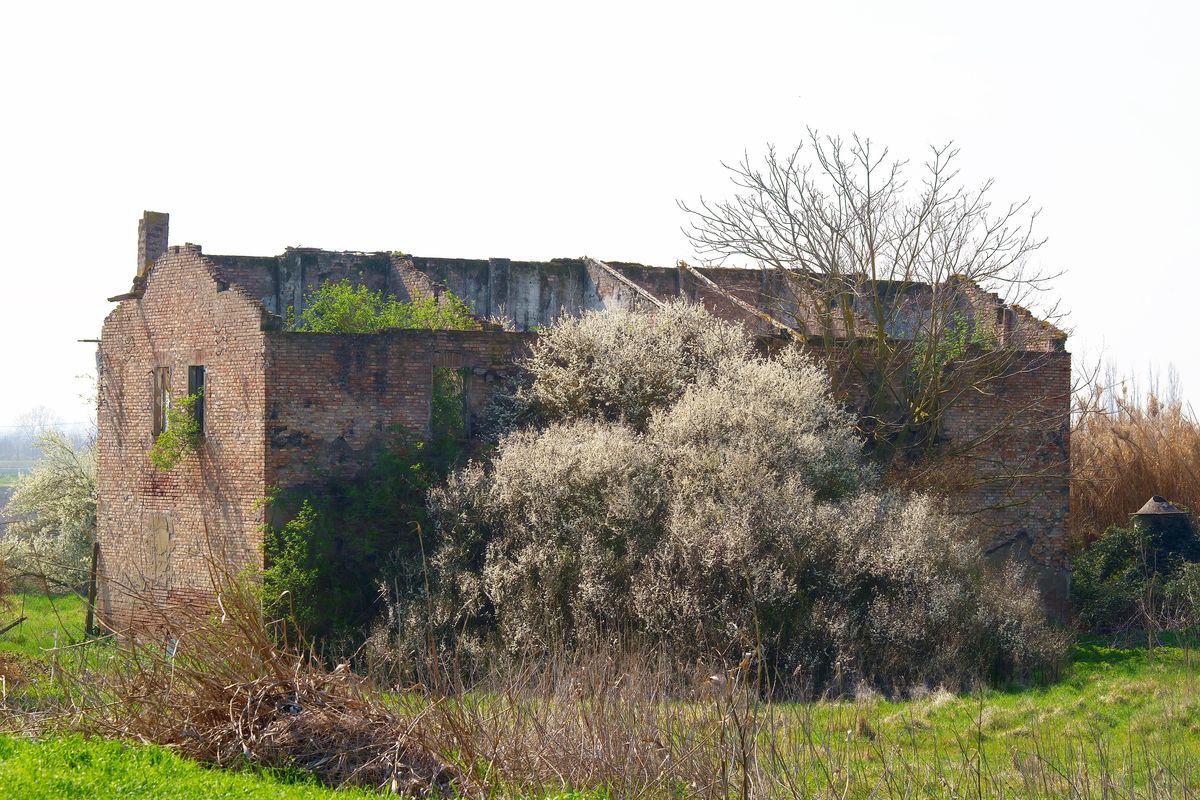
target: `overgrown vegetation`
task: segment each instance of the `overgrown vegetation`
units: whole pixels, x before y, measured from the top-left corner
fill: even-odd
[[[268,529],[265,541],[266,568],[263,578],[264,603],[269,616],[290,618],[304,635],[338,651],[354,649],[367,636],[371,624],[382,611],[379,601],[382,583],[407,585],[420,571],[420,529],[428,526],[424,496],[439,475],[423,443],[398,434],[390,447],[380,452],[376,460],[353,478],[330,480],[309,489],[295,490],[273,500],[276,512],[288,516],[293,508],[296,514],[283,526]]]
[[[1139,393],[1131,380],[1119,380],[1111,368],[1104,380],[1095,382],[1090,394],[1077,398],[1071,440],[1072,461],[1071,502],[1073,562],[1072,597],[1079,625],[1096,633],[1135,635],[1153,644],[1162,631],[1187,629],[1200,623],[1200,543],[1193,527],[1179,525],[1171,537],[1131,523],[1130,516],[1153,496],[1163,496],[1183,508],[1195,508],[1200,499],[1200,426],[1183,404],[1176,375],[1171,371],[1164,386],[1153,380],[1144,395]]]
[[[654,312],[596,313],[555,327],[535,346],[526,396],[537,424],[507,434],[491,459],[461,469],[430,497],[437,525],[427,593],[392,595],[393,625],[401,663],[417,663],[430,654],[430,630],[436,632],[440,650],[461,664],[497,648],[538,657],[619,633],[671,651],[682,665],[720,653],[736,662],[755,652],[778,686],[793,691],[847,691],[862,682],[892,691],[1048,674],[1061,658],[1066,639],[1046,625],[1036,591],[1015,567],[999,575],[983,568],[975,534],[931,497],[890,494],[879,487],[874,468],[865,462],[852,419],[832,397],[825,374],[793,348],[769,358],[754,355],[744,332],[692,306],[676,305]]]
[[[22,580],[33,579],[43,580],[60,589],[75,588],[86,579],[96,524],[96,469],[94,448],[91,442],[76,444],[60,433],[48,430],[37,439],[42,457],[29,473],[21,477],[12,496],[4,509],[4,515],[16,518],[6,526],[0,545],[0,553],[9,573]]]
[[[307,637],[337,652],[352,651],[366,638],[373,623],[386,611],[380,601],[381,594],[412,596],[423,583],[421,534],[431,527],[425,500],[429,489],[441,481],[461,454],[461,441],[451,436],[440,436],[427,444],[402,431],[394,431],[391,439],[357,475],[347,478],[332,478],[310,486],[289,491],[272,498],[273,516],[289,521],[266,528],[263,594],[266,613],[272,618],[286,618]],[[450,429],[454,424],[435,415],[435,424]],[[449,400],[440,404],[449,409]]]
[[[1200,539],[1192,525],[1179,522],[1167,528],[1136,524],[1125,527],[1113,526],[1073,560],[1072,599],[1079,622],[1088,630],[1102,634],[1137,630],[1149,636],[1162,629],[1187,629],[1200,622]]]
[[[447,291],[437,297],[418,297],[408,301],[401,301],[380,291],[372,291],[365,285],[344,279],[326,282],[306,294],[304,307],[298,316],[289,312],[289,326],[292,330],[325,333],[372,333],[395,328],[421,328],[435,330],[472,330],[480,327],[463,301]]]
[[[938,689],[896,702],[861,686],[852,698],[804,703],[772,703],[753,658],[731,665],[693,664],[682,676],[664,651],[630,649],[627,641],[605,641],[596,649],[559,650],[550,660],[497,662],[468,686],[444,679],[401,689],[368,670],[360,676],[341,667],[330,669],[285,647],[270,633],[246,584],[219,583],[225,603],[220,616],[172,608],[172,620],[184,634],[170,651],[149,640],[106,651],[105,660],[79,669],[62,660],[71,650],[41,653],[45,666],[57,665],[57,694],[45,696],[34,717],[10,711],[2,718],[8,731],[36,722],[43,738],[14,747],[0,740],[9,786],[73,786],[87,781],[103,763],[105,775],[121,780],[120,760],[135,759],[148,773],[131,779],[130,791],[158,780],[158,752],[76,737],[78,733],[155,743],[214,766],[252,775],[193,771],[174,758],[167,759],[183,790],[254,792],[265,768],[308,773],[329,784],[464,797],[814,798],[1114,797],[1190,797],[1200,791],[1197,678],[1190,649],[1159,647],[1151,664],[1143,651],[1084,644],[1074,648],[1074,665],[1061,681],[1042,690],[1014,687],[957,694]],[[280,794],[321,796],[289,776]],[[65,753],[78,754],[66,776],[52,778]]]
[[[169,407],[166,412],[166,425],[156,438],[148,454],[153,465],[163,471],[169,471],[189,453],[195,453],[201,444],[201,432],[200,423],[196,413],[196,407],[202,396],[202,390],[184,397]]]

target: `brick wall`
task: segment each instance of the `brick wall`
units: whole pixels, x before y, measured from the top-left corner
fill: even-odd
[[[390,428],[397,425],[423,437],[429,434],[433,368],[464,368],[467,406],[477,415],[529,345],[532,334],[465,331],[394,330],[375,334],[346,335],[273,331],[267,334],[266,387],[266,474],[269,485],[287,488],[303,484],[320,475],[349,476],[358,470],[376,446],[388,438]]]
[[[258,501],[263,495],[265,376],[261,307],[239,289],[222,286],[198,247],[172,247],[151,267],[143,296],[122,301],[105,320],[99,351],[97,537],[100,544],[100,619],[116,629],[146,622],[144,599],[160,603],[193,602],[211,598],[208,558],[211,550],[234,568],[257,559],[261,513]],[[170,396],[176,400],[186,396],[189,365],[206,366],[205,435],[201,447],[166,473],[155,469],[146,455],[152,443],[153,369],[170,367]]]
[[[1018,353],[1005,374],[961,395],[945,414],[942,431],[950,449],[963,449],[967,454],[962,460],[963,474],[975,476],[954,501],[975,513],[985,552],[994,560],[1013,558],[1028,565],[1040,584],[1050,608],[1061,611],[1067,607],[1069,568],[1065,538],[1069,523],[1070,435],[1071,356],[1066,352],[1058,351]]]

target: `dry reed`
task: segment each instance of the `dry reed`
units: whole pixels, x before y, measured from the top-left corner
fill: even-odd
[[[1077,399],[1074,425],[1071,434],[1072,476],[1070,490],[1073,546],[1078,550],[1100,536],[1109,526],[1128,524],[1130,514],[1138,510],[1151,496],[1160,495],[1193,509],[1200,508],[1200,425],[1180,399],[1176,381],[1170,380],[1163,391],[1153,384],[1143,398],[1127,383],[1119,383],[1111,375],[1107,383],[1095,385],[1091,394]]]

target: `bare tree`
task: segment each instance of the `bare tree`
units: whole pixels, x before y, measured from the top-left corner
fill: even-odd
[[[37,441],[40,436],[57,429],[61,426],[62,421],[58,414],[46,406],[37,406],[28,410],[16,418],[17,429],[23,436],[27,444],[27,450],[18,457],[31,458],[38,457]]]
[[[691,217],[685,232],[706,265],[749,261],[781,275],[782,296],[769,301],[796,335],[825,348],[836,387],[860,398],[861,427],[878,459],[887,462],[900,453],[929,452],[939,441],[939,425],[945,411],[967,392],[984,390],[990,380],[1019,368],[1015,353],[1053,346],[1029,341],[1040,325],[1021,305],[1039,297],[1053,276],[1033,268],[1029,259],[1045,242],[1034,232],[1037,215],[1026,201],[994,205],[992,180],[971,188],[958,175],[958,150],[951,144],[931,148],[914,184],[909,182],[910,165],[867,139],[824,137],[810,129],[807,141],[787,154],[770,146],[760,162],[746,156],[736,165],[725,164],[736,190],[731,200],[679,204]],[[1057,318],[1052,307],[1043,316]]]

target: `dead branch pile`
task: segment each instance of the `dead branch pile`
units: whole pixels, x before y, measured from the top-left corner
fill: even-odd
[[[57,724],[77,731],[168,746],[191,758],[230,769],[248,765],[302,769],[330,786],[356,785],[413,796],[451,795],[460,781],[429,744],[426,721],[430,705],[422,713],[406,714],[366,691],[362,679],[343,666],[329,671],[311,655],[278,646],[260,617],[252,590],[236,588],[222,595],[219,616],[173,607],[169,632],[159,639],[143,635],[114,650],[112,663],[99,670],[62,670],[60,682],[67,704]]]

